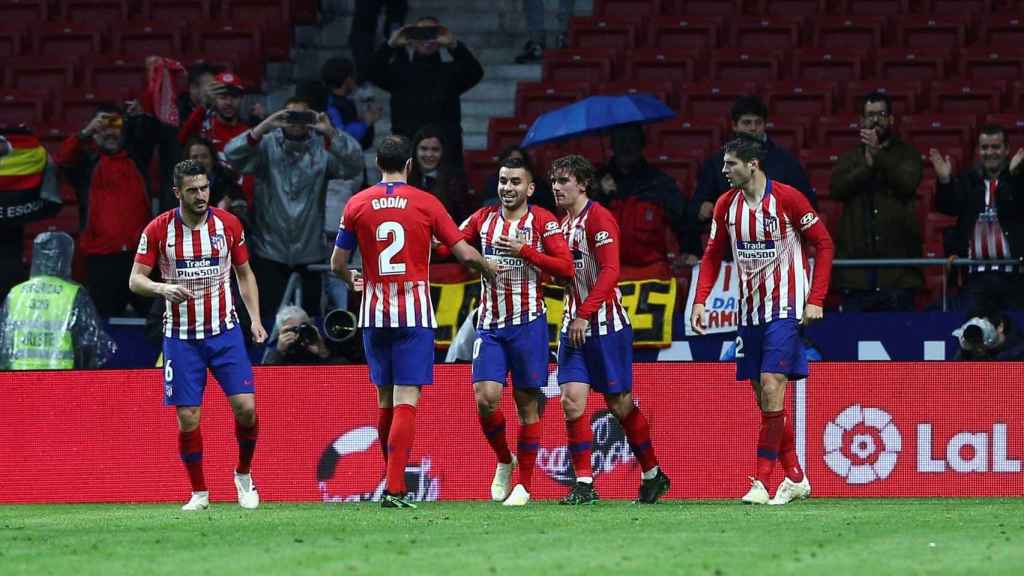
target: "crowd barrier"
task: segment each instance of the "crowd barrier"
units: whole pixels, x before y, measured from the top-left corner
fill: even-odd
[[[798,449],[817,497],[1020,496],[1024,487],[1024,397],[1022,364],[978,364],[866,362],[812,364],[811,379],[790,386],[789,408],[796,422]],[[162,405],[162,372],[152,370],[0,373],[0,503],[105,502],[174,502],[187,500],[188,486],[177,452],[174,412]],[[261,367],[256,369],[260,435],[253,471],[262,496],[267,501],[353,501],[379,498],[384,471],[376,431],[376,404],[365,366]],[[736,498],[744,492],[754,465],[759,415],[748,384],[736,381],[732,363],[635,364],[635,397],[648,417],[660,463],[673,481],[670,498]],[[426,389],[418,412],[415,445],[406,475],[417,499],[487,499],[495,460],[479,429],[468,365],[437,365],[434,385]],[[633,498],[641,474],[617,423],[607,413],[599,396],[591,395],[589,413],[595,434],[594,467],[601,498]],[[203,412],[204,465],[213,500],[233,500],[232,471],[236,455],[230,408],[211,379]],[[534,481],[534,498],[562,497],[572,479],[556,384],[545,387],[544,433]],[[515,446],[515,412],[508,392],[503,401],[510,445]]]

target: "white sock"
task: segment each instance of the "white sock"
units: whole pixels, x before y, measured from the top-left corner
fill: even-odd
[[[577,477],[575,481],[587,484],[592,484],[593,482],[593,478],[589,476],[584,476],[586,477]]]
[[[208,497],[208,491],[198,491],[196,492],[192,492],[192,495],[201,497],[206,496]]]
[[[659,466],[656,465],[649,470],[642,473],[642,480],[649,480],[654,479],[657,475],[659,471]]]

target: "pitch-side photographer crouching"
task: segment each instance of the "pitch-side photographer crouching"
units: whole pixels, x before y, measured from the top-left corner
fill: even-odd
[[[361,361],[361,346],[357,339],[352,338],[356,332],[356,320],[354,315],[346,310],[338,309],[328,313],[324,318],[324,334],[301,307],[292,305],[283,308],[276,314],[277,338],[267,349],[262,364],[289,364],[352,363]]]
[[[964,361],[985,361],[989,360],[1010,361],[1024,359],[1024,339],[1014,326],[1012,320],[1005,312],[997,310],[986,310],[972,315],[968,321],[952,333],[958,339],[960,347],[954,359]]]

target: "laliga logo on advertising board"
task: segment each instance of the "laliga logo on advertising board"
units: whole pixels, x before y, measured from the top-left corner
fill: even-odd
[[[865,407],[855,404],[847,408],[826,426],[824,434],[825,462],[832,471],[845,479],[848,484],[860,485],[887,478],[895,468],[902,445],[901,435],[890,414],[878,408]]]
[[[381,455],[376,427],[362,426],[347,431],[326,447],[318,463],[317,470],[318,487],[324,502],[338,502],[379,501],[386,486],[386,478],[375,482],[366,472],[381,467]],[[431,474],[432,460],[429,456],[422,456],[418,466],[406,466],[405,479],[410,498],[416,501],[437,501],[440,489],[439,479]]]
[[[1007,456],[1007,424],[999,422],[992,424],[991,436],[984,432],[960,432],[952,436],[946,446],[945,459],[932,459],[933,436],[931,424],[919,423],[917,427],[917,472],[934,473],[942,473],[949,469],[961,473],[993,472],[998,473],[1019,473],[1022,469],[1021,461]],[[991,468],[988,456],[991,445]]]

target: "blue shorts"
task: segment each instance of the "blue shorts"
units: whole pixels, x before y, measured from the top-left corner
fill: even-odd
[[[185,406],[201,406],[207,378],[208,367],[227,397],[247,393],[254,393],[254,380],[252,368],[240,328],[236,326],[218,335],[203,339],[181,339],[165,337],[163,341],[164,369],[164,405]]]
[[[595,391],[605,394],[614,394],[632,391],[632,328],[627,326],[621,330],[601,336],[588,335],[582,348],[570,346],[566,332],[560,335],[558,354],[558,380],[559,386],[568,382],[581,382],[589,384]]]
[[[473,361],[472,374],[473,382],[488,381],[505,382],[507,374],[511,370],[513,386],[518,389],[539,389],[546,385],[549,353],[548,332],[548,324],[545,316],[540,316],[525,324],[496,329],[486,329],[478,331],[473,350]]]
[[[378,387],[397,386],[419,386],[432,384],[434,359],[434,330],[430,328],[416,327],[401,327],[397,328],[363,328],[362,333],[365,354],[369,368],[371,381]]]
[[[808,367],[802,339],[799,333],[799,327],[797,319],[777,319],[761,325],[740,326],[736,343],[737,380],[760,379],[762,373],[777,373],[786,375],[789,380],[796,380],[807,377]]]

